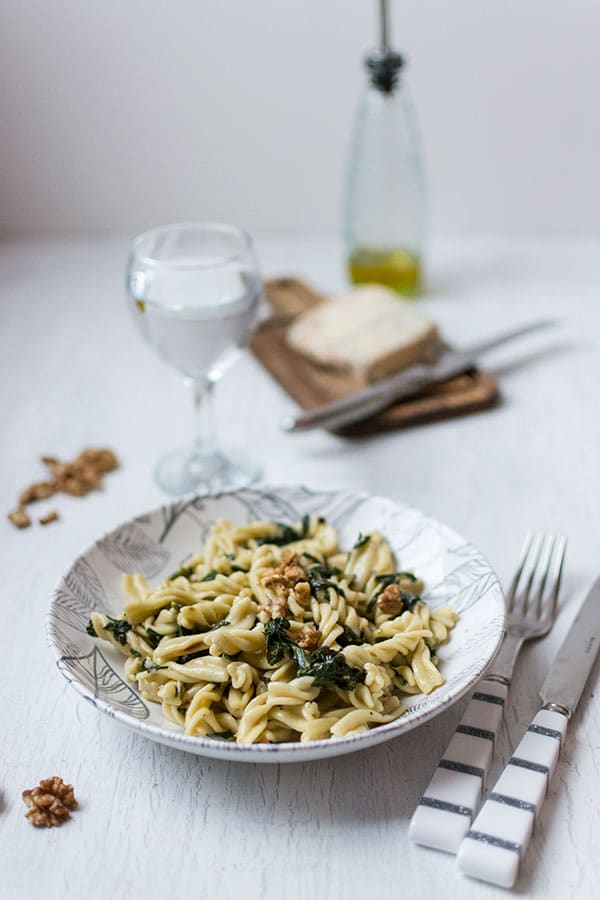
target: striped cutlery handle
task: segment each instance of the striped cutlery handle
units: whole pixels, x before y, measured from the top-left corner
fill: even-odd
[[[538,712],[475,820],[460,848],[457,857],[459,869],[467,875],[504,887],[512,887],[517,877],[520,862],[531,836],[536,815],[540,809],[546,794],[549,782],[557,762],[562,741],[566,732],[568,720],[565,714],[544,709]]]
[[[456,853],[467,833],[480,802],[485,781],[491,762],[495,738],[502,722],[504,706],[508,689],[505,683],[487,677],[480,682],[411,820],[409,831],[410,838],[417,843],[451,853]]]

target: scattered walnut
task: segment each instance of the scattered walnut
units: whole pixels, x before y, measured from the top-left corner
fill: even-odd
[[[51,511],[42,517],[38,520],[41,525],[46,525],[58,520],[60,518],[57,511]]]
[[[47,498],[59,492],[78,497],[84,496],[91,491],[101,487],[103,474],[112,471],[118,467],[118,459],[111,450],[104,448],[86,448],[71,462],[63,462],[54,456],[46,455],[41,458],[54,480],[37,482],[31,485],[22,492],[20,498],[21,507],[34,501]],[[29,527],[31,521],[23,509],[21,508],[12,513],[8,516],[18,528]],[[59,514],[50,514],[39,521],[42,525],[57,519]]]
[[[309,607],[311,602],[311,591],[310,584],[306,581],[300,581],[295,585],[294,590],[295,598],[299,605],[305,609]]]
[[[287,599],[291,590],[295,590],[296,598],[301,605],[308,606],[310,601],[310,587],[306,581],[306,572],[302,566],[298,555],[293,551],[287,549],[283,551],[280,564],[262,578],[262,583],[265,588],[270,588],[274,596],[270,603],[271,616],[288,615]]]
[[[377,606],[382,613],[389,615],[394,615],[400,613],[403,608],[403,603],[399,586],[395,584],[391,584],[384,589],[377,599]]]
[[[24,505],[41,499],[45,499],[53,495],[56,490],[56,486],[53,482],[43,481],[41,482],[37,482],[32,484],[22,492],[19,498],[20,504]]]
[[[306,580],[306,573],[304,569],[299,565],[292,564],[287,567],[284,572],[286,578],[294,585],[299,582]]]
[[[270,608],[271,617],[274,618],[278,616],[287,616],[289,612],[287,601],[286,597],[277,596],[272,602]]]
[[[57,479],[64,478],[68,472],[69,464],[61,462],[58,458],[46,455],[41,457],[41,460],[48,469],[52,476]]]
[[[276,591],[282,588],[288,588],[288,582],[284,575],[275,572],[272,574],[268,574],[263,577],[262,582],[264,587],[273,587]]]
[[[301,563],[298,554],[288,549],[283,552],[280,564],[275,570],[275,572],[283,575],[290,587],[294,586],[297,582],[306,580],[306,572]]]
[[[31,524],[31,520],[27,512],[24,508],[20,507],[8,514],[8,518],[17,528],[21,529],[29,527]]]
[[[309,623],[302,631],[297,641],[298,646],[305,650],[311,651],[317,647],[322,637],[322,633],[317,629],[314,623]]]
[[[55,479],[55,489],[73,496],[84,496],[91,490],[100,487],[102,480],[101,474],[94,466],[77,458],[73,463],[63,463],[53,457],[43,457],[42,459]]]
[[[70,811],[77,808],[78,804],[75,798],[73,786],[64,783],[60,777],[56,776],[39,781],[40,785],[32,789],[23,791],[22,796],[23,800],[30,809],[25,815],[35,827],[46,827],[59,826],[70,817]]]
[[[119,464],[116,456],[111,450],[104,448],[87,448],[80,453],[76,461],[85,465],[89,465],[99,473],[103,474],[117,469]]]
[[[60,491],[69,495],[78,497],[85,496],[91,489],[85,482],[75,477],[66,477],[57,481],[57,485]]]

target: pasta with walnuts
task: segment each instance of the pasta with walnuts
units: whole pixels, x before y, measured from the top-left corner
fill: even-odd
[[[306,518],[294,526],[258,520],[241,526],[224,519],[215,522],[201,551],[190,557],[157,587],[151,587],[140,573],[122,576],[126,603],[120,619],[94,611],[87,627],[89,634],[107,641],[126,656],[125,673],[147,700],[159,703],[166,718],[190,734],[244,743],[306,741],[347,736],[394,720],[403,714],[402,694],[430,693],[444,682],[437,662],[437,647],[447,641],[458,616],[446,605],[433,610],[421,598],[423,584],[412,572],[397,572],[391,547],[377,530],[359,536],[350,551],[339,550],[337,530],[321,518]]]

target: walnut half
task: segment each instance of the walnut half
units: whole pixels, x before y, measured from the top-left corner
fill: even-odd
[[[29,527],[31,524],[31,519],[26,511],[23,507],[19,507],[8,514],[8,518],[17,528],[21,529]]]
[[[299,647],[310,652],[311,651],[317,648],[322,637],[321,631],[317,629],[314,623],[309,623],[304,628],[297,641]]]
[[[74,795],[73,785],[65,784],[59,776],[54,776],[40,781],[40,785],[32,789],[23,791],[22,796],[24,802],[30,809],[25,815],[35,827],[50,827],[62,825],[70,816],[70,811],[79,807]]]
[[[377,599],[377,606],[382,613],[390,615],[395,615],[401,613],[403,608],[403,602],[401,598],[401,592],[399,586],[395,584],[391,584],[384,589]]]

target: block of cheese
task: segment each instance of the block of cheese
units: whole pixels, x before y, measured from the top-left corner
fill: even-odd
[[[361,381],[373,382],[415,363],[429,361],[435,358],[439,352],[441,345],[436,325],[417,310],[413,301],[402,300],[393,290],[377,285],[365,285],[331,297],[308,310],[292,323],[287,332],[288,344],[316,364],[331,369],[356,375]]]

